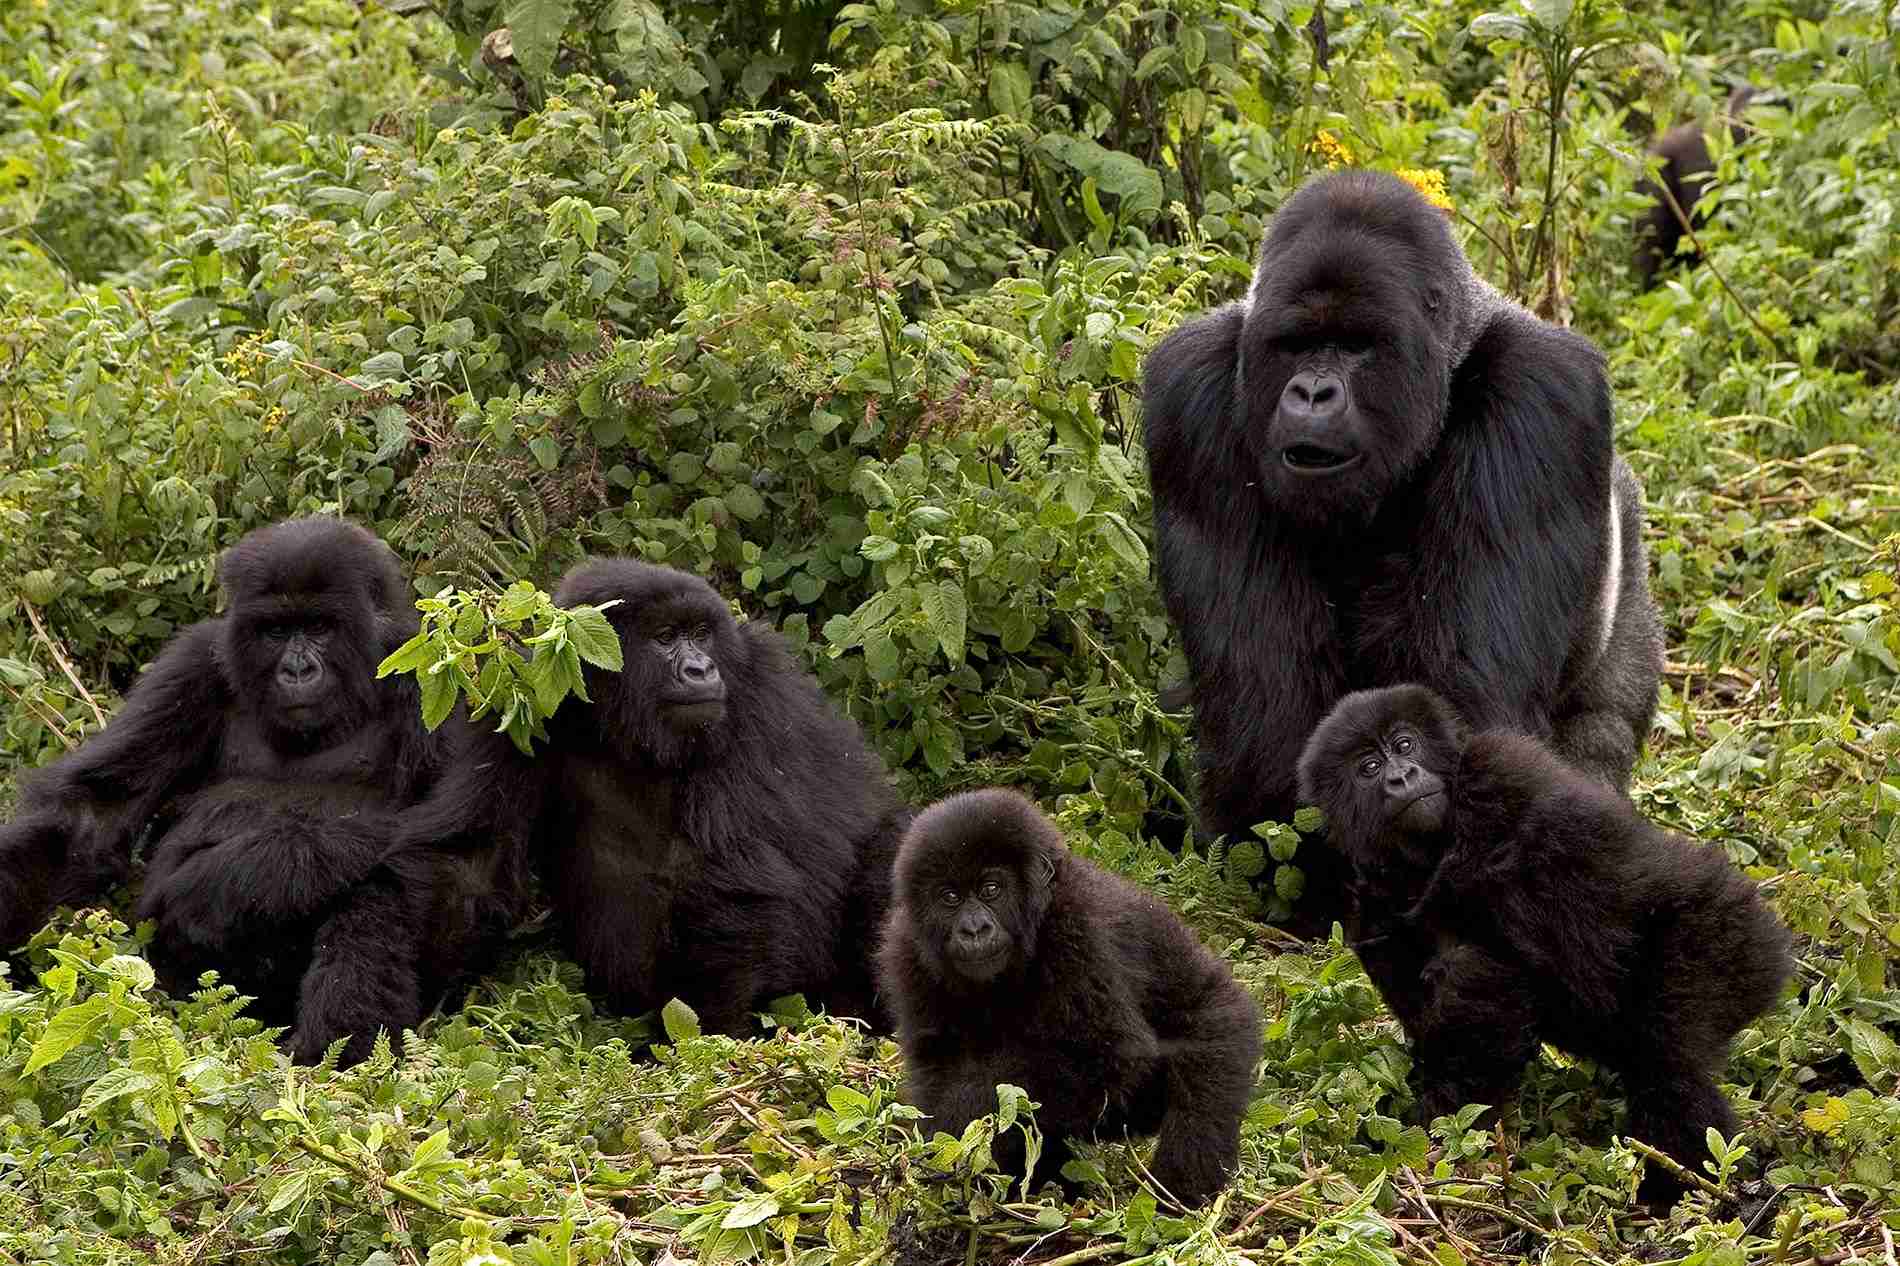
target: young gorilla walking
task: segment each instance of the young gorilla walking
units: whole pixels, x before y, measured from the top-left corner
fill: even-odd
[[[907,1073],[907,1095],[939,1129],[954,1133],[995,1108],[997,1083],[1017,1084],[1041,1105],[1036,1117],[1047,1139],[1031,1185],[1056,1175],[1068,1155],[1065,1138],[1159,1133],[1150,1172],[1167,1192],[1188,1206],[1204,1202],[1226,1183],[1238,1164],[1238,1136],[1260,1050],[1261,1015],[1227,969],[1160,900],[1069,852],[1055,827],[1028,800],[1009,790],[991,789],[952,796],[920,814],[899,848],[890,916],[880,957],[882,987],[895,1009]],[[999,1160],[1020,1170],[1022,1148],[999,1140]]]
[[[1629,1104],[1629,1132],[1697,1171],[1708,1126],[1733,1135],[1738,1119],[1714,1083],[1735,1032],[1774,1004],[1791,972],[1790,935],[1722,852],[1654,828],[1619,793],[1571,768],[1527,736],[1497,729],[1470,736],[1446,701],[1424,687],[1410,685],[1348,694],[1312,734],[1299,763],[1301,796],[1326,811],[1331,841],[1355,866],[1361,935],[1353,948],[1414,1043],[1413,1087],[1427,1120],[1469,1102],[1497,1103],[1512,1093],[1541,1040],[1595,1060],[1622,1075]],[[1645,1183],[1646,1199],[1678,1194],[1671,1178],[1652,1170]]]

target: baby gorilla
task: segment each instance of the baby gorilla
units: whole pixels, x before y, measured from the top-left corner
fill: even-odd
[[[1360,935],[1353,948],[1414,1043],[1413,1087],[1426,1120],[1469,1102],[1496,1103],[1513,1092],[1540,1039],[1616,1070],[1625,1082],[1631,1133],[1699,1172],[1708,1126],[1732,1136],[1738,1120],[1710,1076],[1725,1064],[1732,1035],[1775,1003],[1791,972],[1790,937],[1747,880],[1716,850],[1654,828],[1621,795],[1575,771],[1529,737],[1497,729],[1469,736],[1447,702],[1422,686],[1408,685],[1351,694],[1342,699],[1308,740],[1299,767],[1301,799],[1325,810],[1331,840],[1356,868]],[[1649,1200],[1678,1194],[1671,1178],[1652,1170],[1642,1192]]]
[[[1165,1191],[1188,1206],[1203,1203],[1222,1187],[1237,1167],[1239,1123],[1247,1105],[1260,1047],[1261,1015],[1226,967],[1160,900],[1069,852],[1056,828],[1027,799],[1004,789],[959,793],[918,816],[898,849],[893,903],[880,956],[880,982],[895,1011],[907,1072],[907,1096],[939,1129],[959,1134],[970,1121],[995,1109],[997,1083],[1017,1084],[1041,1105],[1036,1117],[1047,1139],[1031,1185],[1057,1175],[1067,1155],[1066,1137],[1159,1133],[1150,1172]],[[999,1141],[998,1161],[1020,1171],[1022,1149]]]

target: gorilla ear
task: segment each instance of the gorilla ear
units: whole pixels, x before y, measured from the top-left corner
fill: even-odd
[[[1437,312],[1443,305],[1444,297],[1442,287],[1432,286],[1427,289],[1425,300],[1425,306],[1428,312]]]
[[[1031,876],[1032,883],[1038,888],[1046,889],[1053,884],[1057,870],[1055,858],[1049,852],[1040,852],[1036,857]]]

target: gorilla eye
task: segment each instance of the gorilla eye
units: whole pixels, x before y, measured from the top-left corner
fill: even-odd
[[[710,630],[707,624],[701,623],[694,629],[693,636],[696,641],[707,641],[710,636]]]
[[[1000,896],[1001,888],[997,882],[992,880],[983,884],[978,891],[978,895],[986,902],[994,902]]]
[[[962,899],[960,894],[954,889],[946,888],[940,894],[940,901],[944,906],[953,908],[959,905]]]
[[[1410,753],[1413,748],[1413,740],[1408,736],[1401,735],[1394,744],[1394,749],[1398,754],[1405,755]]]
[[[676,641],[678,634],[674,628],[669,627],[661,630],[655,635],[655,641],[662,646],[670,646]]]
[[[1380,770],[1382,762],[1377,756],[1368,756],[1359,764],[1358,771],[1362,777],[1370,777],[1376,775]]]

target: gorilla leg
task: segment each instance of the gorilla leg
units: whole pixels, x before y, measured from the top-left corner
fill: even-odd
[[[1419,983],[1427,998],[1415,1032],[1411,1081],[1420,1116],[1426,1124],[1471,1102],[1495,1106],[1514,1096],[1524,1070],[1537,1048],[1537,1008],[1528,983],[1520,972],[1471,945],[1454,945],[1441,952],[1426,968]]]
[[[1666,1053],[1641,1061],[1642,1066],[1623,1070],[1628,1103],[1628,1133],[1675,1159],[1691,1173],[1703,1175],[1702,1161],[1709,1159],[1706,1132],[1712,1126],[1729,1138],[1739,1130],[1739,1121],[1732,1107],[1707,1072]],[[1683,1184],[1673,1175],[1654,1164],[1648,1165],[1637,1195],[1646,1203],[1672,1203],[1683,1192]]]
[[[388,1029],[393,1043],[424,1016],[419,974],[422,901],[414,900],[402,877],[386,866],[372,873],[319,928],[299,990],[296,1029],[289,1041],[293,1061],[316,1064],[338,1037],[350,1039],[340,1062],[346,1067],[370,1055],[378,1029]]]

